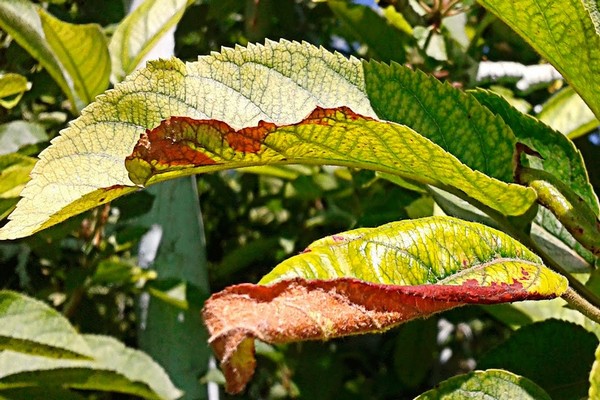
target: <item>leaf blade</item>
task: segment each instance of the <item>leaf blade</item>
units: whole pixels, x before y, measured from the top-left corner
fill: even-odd
[[[507,2],[500,0],[479,0],[479,2],[513,29],[557,69],[582,97],[597,117],[600,117],[600,97],[596,89],[600,84],[600,37],[588,12],[581,1],[556,2],[549,0],[528,0],[516,2]]]
[[[122,81],[124,77],[134,71],[145,57],[164,34],[178,23],[190,2],[189,0],[172,0],[168,2],[153,0],[146,0],[137,8],[133,11],[119,24],[112,37],[109,45],[112,69],[112,79],[114,83]]]
[[[542,266],[537,256],[503,233],[481,225],[445,217],[434,217],[393,223],[377,228],[354,230],[322,239],[314,243],[303,253],[281,263],[257,285],[245,284],[230,287],[212,296],[205,304],[203,315],[211,336],[209,341],[220,359],[228,381],[228,391],[239,392],[252,375],[255,363],[253,356],[253,338],[278,343],[301,340],[327,339],[344,335],[382,331],[414,318],[421,317],[469,303],[494,303],[532,299],[553,298],[566,290],[566,279]],[[476,242],[464,241],[468,236]]]
[[[430,400],[439,399],[448,400],[469,398],[476,399],[504,400],[514,398],[536,400],[551,400],[550,396],[537,385],[529,379],[519,376],[508,371],[491,369],[484,371],[476,371],[466,374],[454,377],[442,382],[435,388],[415,398],[415,400]]]
[[[92,353],[90,349],[67,320],[54,310],[43,303],[12,291],[0,291],[0,348],[9,350],[42,355],[50,357],[77,358],[90,358]]]
[[[68,82],[66,78],[61,65],[52,50],[46,42],[41,21],[36,8],[33,4],[25,0],[8,0],[0,3],[0,27],[10,35],[42,65],[56,82],[69,99],[72,105],[76,108],[78,104],[72,87]]]
[[[59,382],[62,387],[86,390],[98,390],[133,394],[147,399],[158,400],[179,398],[182,393],[175,388],[162,368],[148,356],[140,351],[128,348],[113,338],[93,335],[83,335],[81,336],[92,350],[94,360],[61,360],[22,354],[9,351],[0,353],[0,394],[3,386],[9,388],[15,387],[42,386],[52,386]]]
[[[73,89],[84,105],[91,103],[97,95],[107,89],[109,83],[110,67],[110,57],[105,37],[99,25],[95,24],[76,25],[61,21],[40,8],[39,13],[44,34],[48,44],[68,75],[73,81]]]

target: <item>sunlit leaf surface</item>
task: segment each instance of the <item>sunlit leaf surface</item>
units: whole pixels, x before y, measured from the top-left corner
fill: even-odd
[[[211,336],[210,342],[220,360],[228,381],[227,389],[233,393],[242,390],[254,371],[253,338],[275,343],[303,340],[315,340],[368,332],[380,332],[407,321],[470,303],[488,304],[531,299],[544,299],[559,296],[567,289],[566,279],[543,266],[537,256],[505,234],[482,225],[446,217],[433,217],[392,223],[376,228],[365,228],[334,235],[315,242],[302,253],[281,263],[257,285],[247,284],[232,286],[212,296],[205,305],[203,314]]]
[[[355,113],[348,108],[324,109],[318,108],[305,119],[296,124],[279,126],[267,123],[237,131],[220,121],[173,117],[142,137],[126,162],[132,181],[142,185],[186,174],[257,165],[291,163],[339,165],[376,170],[397,175],[424,183],[445,187],[458,187],[466,194],[503,213],[511,215],[524,213],[534,201],[533,193],[521,186],[508,184],[488,177],[463,165],[454,157],[411,129],[401,125],[379,121]]]

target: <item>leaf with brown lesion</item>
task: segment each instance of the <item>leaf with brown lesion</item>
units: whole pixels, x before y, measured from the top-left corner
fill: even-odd
[[[421,318],[465,304],[489,304],[527,300],[549,299],[560,295],[568,288],[565,278],[544,267],[538,257],[522,245],[501,232],[481,225],[446,217],[433,217],[424,219],[396,222],[376,228],[360,229],[328,237],[315,242],[304,252],[283,262],[264,278],[259,285],[247,284],[232,286],[212,296],[205,304],[203,316],[210,333],[210,343],[221,362],[227,381],[227,390],[232,393],[241,391],[252,375],[255,367],[254,352],[254,338],[271,343],[282,343],[305,340],[325,340],[341,336],[384,331],[412,319]]]
[[[236,130],[225,122],[212,119],[194,119],[186,117],[171,117],[141,136],[131,155],[126,158],[125,163],[130,179],[137,184],[145,186],[165,180],[181,176],[227,169],[261,165],[288,164],[336,165],[373,170],[444,188],[457,188],[468,196],[506,215],[521,215],[536,201],[533,191],[522,186],[503,182],[472,169],[439,146],[409,127],[359,114],[347,107],[329,108],[316,107],[307,117],[296,123],[277,125],[273,123],[261,121],[256,125]]]

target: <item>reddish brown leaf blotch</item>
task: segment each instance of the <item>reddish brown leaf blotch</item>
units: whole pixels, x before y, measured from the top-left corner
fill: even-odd
[[[415,318],[426,317],[436,313],[469,303],[488,304],[529,299],[540,299],[548,297],[527,291],[516,278],[512,283],[494,283],[489,286],[483,286],[474,279],[459,286],[441,285],[398,286],[369,283],[351,278],[341,278],[333,280],[310,280],[296,278],[275,283],[267,286],[248,284],[232,286],[212,296],[205,304],[203,316],[210,334],[209,341],[221,363],[227,381],[226,388],[229,393],[241,392],[252,376],[255,366],[253,338],[271,343],[282,343],[304,340],[324,340],[335,337],[372,332],[380,332]]]

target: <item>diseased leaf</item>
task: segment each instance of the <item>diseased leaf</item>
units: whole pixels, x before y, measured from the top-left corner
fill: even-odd
[[[127,347],[110,337],[90,335],[81,336],[92,350],[94,361],[56,359],[22,354],[9,351],[0,352],[0,396],[3,388],[20,387],[51,386],[83,390],[97,390],[132,394],[146,399],[159,400],[178,399],[183,393],[175,388],[162,368],[144,353]]]
[[[480,105],[471,94],[460,91],[419,71],[412,71],[395,63],[390,66],[374,61],[364,62],[366,89],[372,106],[379,118],[408,126],[455,156],[464,164],[487,175],[506,182],[512,182],[512,157],[515,149],[516,139],[510,129],[502,120]]]
[[[345,107],[337,109],[317,109],[301,122],[290,125],[277,126],[269,123],[261,123],[257,126],[236,131],[220,121],[172,117],[142,137],[126,161],[126,166],[130,172],[130,179],[137,184],[145,185],[185,174],[189,174],[256,165],[293,163],[338,165],[375,170],[442,187],[457,187],[468,195],[505,214],[516,215],[524,213],[532,204],[534,197],[521,186],[508,184],[490,178],[465,166],[438,146],[405,126],[375,120],[355,113]]]
[[[534,383],[530,380],[507,371],[490,369],[486,371],[475,371],[467,374],[454,377],[442,382],[435,388],[419,396],[414,400],[462,400],[466,399],[481,400],[510,400],[514,399],[527,400],[551,400],[550,396]]]
[[[122,81],[124,77],[134,71],[162,36],[179,22],[190,0],[146,0],[119,24],[112,37],[109,46],[112,63],[112,71],[111,78],[114,83]]]
[[[567,87],[560,91],[543,104],[543,108],[537,117],[541,121],[570,138],[574,139],[587,133],[598,126],[600,123],[589,108],[577,93],[571,87]]]
[[[0,106],[9,109],[17,105],[24,93],[30,89],[31,85],[24,76],[14,73],[7,73],[3,74],[0,74]]]
[[[588,377],[594,358],[593,354],[598,345],[598,339],[594,334],[587,331],[582,327],[573,323],[554,319],[551,319],[522,327],[511,335],[508,340],[484,354],[477,364],[480,369],[502,368],[530,379],[541,387],[555,400],[584,398],[588,391],[589,386]]]
[[[91,103],[97,95],[105,91],[108,87],[111,65],[106,39],[99,25],[95,24],[76,25],[61,21],[42,9],[38,9],[46,41],[70,78],[73,82],[73,87],[75,92],[84,105]]]
[[[525,0],[518,1],[492,0],[479,0],[480,3],[491,11],[513,29],[557,69],[585,101],[599,119],[600,117],[600,95],[597,89],[600,85],[600,36],[597,32],[597,15],[594,23],[581,1]],[[591,5],[591,0],[586,0],[587,5]]]
[[[7,350],[55,358],[90,358],[92,353],[89,347],[65,318],[53,309],[41,302],[11,291],[0,291],[0,350]],[[0,368],[1,373],[4,368]]]
[[[561,295],[567,288],[566,279],[543,266],[539,258],[522,245],[503,233],[481,225],[446,217],[432,217],[392,223],[376,228],[359,229],[327,237],[314,243],[303,253],[283,262],[261,280],[260,285],[244,284],[230,287],[212,296],[205,304],[203,315],[211,336],[209,341],[222,363],[229,392],[240,392],[252,375],[254,369],[253,338],[276,343],[304,340],[327,339],[345,335],[383,331],[404,322],[469,303],[489,304],[522,300],[551,298]]]
[[[10,217],[11,221],[0,230],[0,240],[26,236],[137,189],[129,179],[123,161],[145,130],[159,125],[160,121],[173,115],[222,120],[236,129],[257,125],[261,119],[281,124],[295,123],[308,115],[316,106],[327,107],[347,106],[361,115],[374,116],[364,90],[364,81],[360,62],[310,45],[283,41],[279,43],[268,42],[264,45],[250,45],[246,48],[225,49],[221,52],[199,58],[198,62],[185,64],[179,60],[157,61],[134,73],[83,111],[81,117],[76,120],[42,153],[32,173],[32,180],[22,193],[23,198]]]
[[[40,18],[35,5],[29,1],[25,0],[5,0],[0,3],[0,28],[9,34],[15,41],[35,58],[45,68],[61,89],[66,94],[73,106],[77,105],[72,87],[67,81],[60,64],[49,45],[46,41]]]

